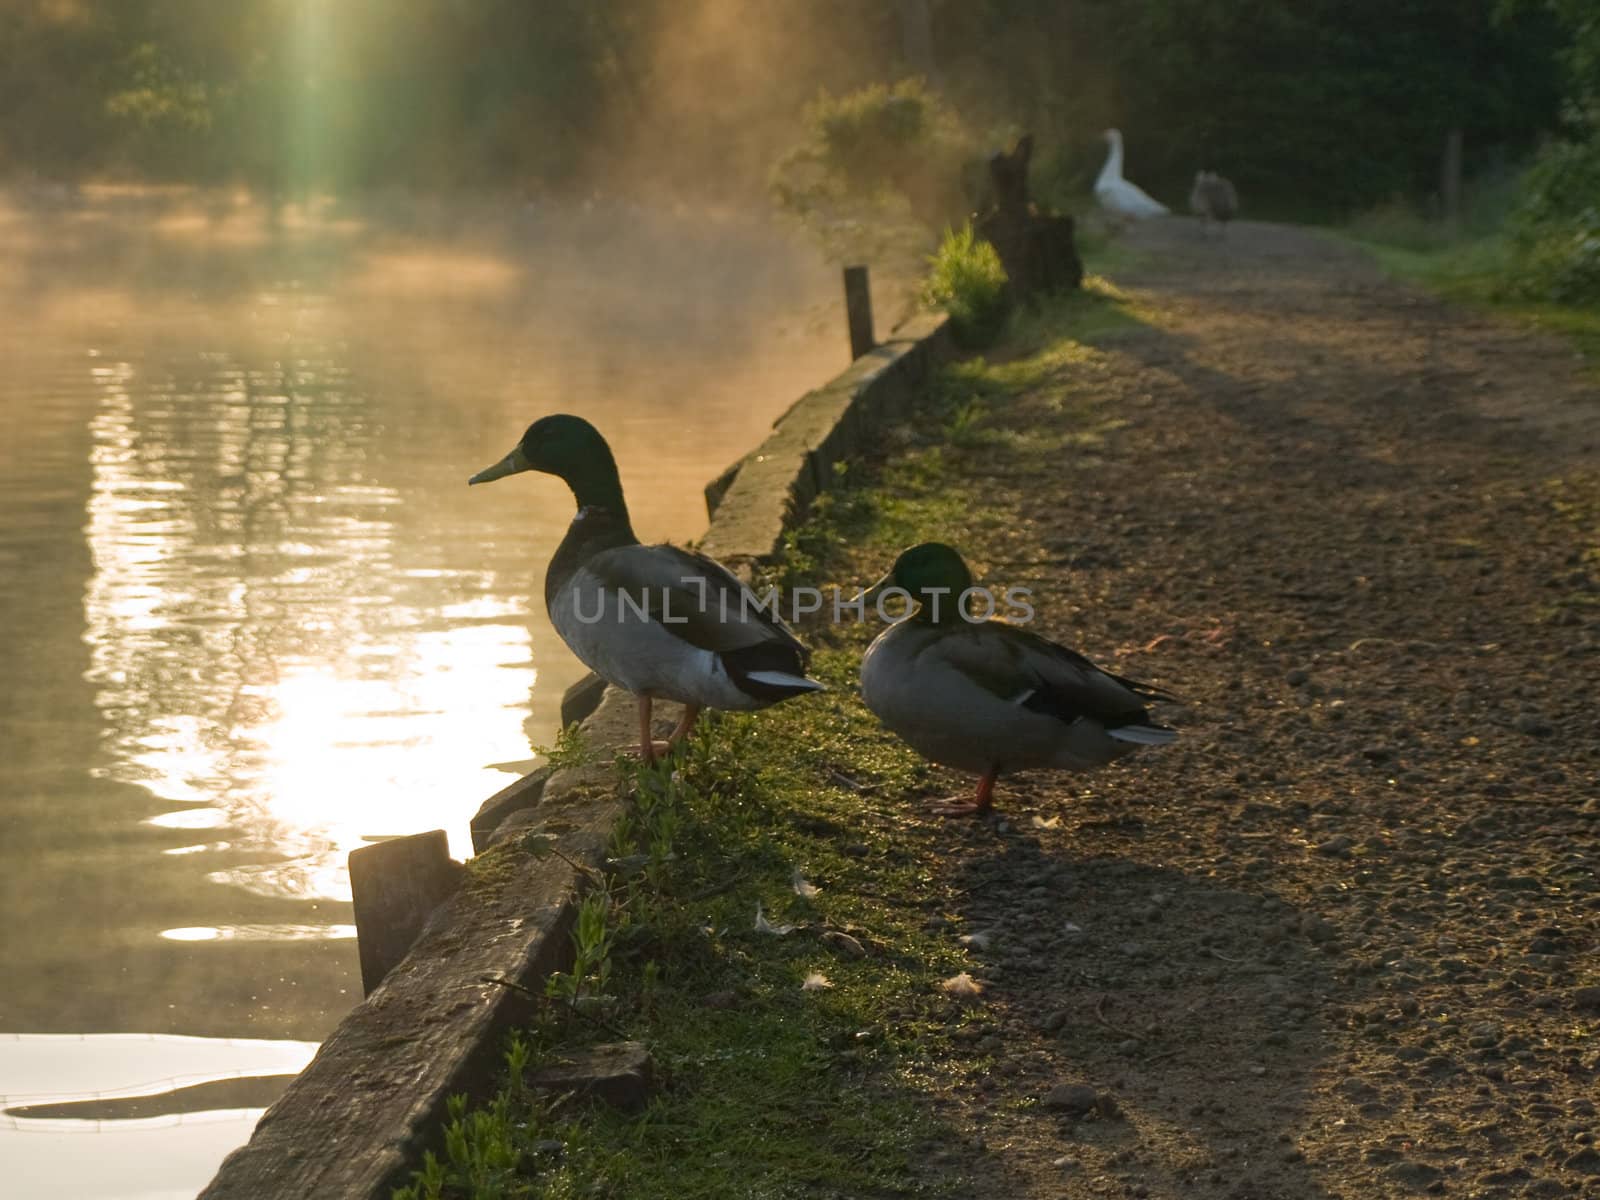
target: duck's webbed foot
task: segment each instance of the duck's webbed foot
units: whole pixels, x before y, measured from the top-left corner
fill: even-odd
[[[652,739],[648,744],[648,748],[642,743],[638,746],[630,746],[619,749],[619,753],[639,758],[647,766],[653,765],[657,761],[668,756],[675,747],[668,742],[658,739]]]
[[[992,811],[992,806],[981,806],[972,801],[942,800],[930,804],[927,809],[930,814],[949,817],[958,817],[967,816],[980,817]]]
[[[961,816],[983,817],[993,811],[992,794],[998,775],[998,767],[986,773],[979,779],[973,800],[967,801],[941,800],[929,805],[929,811],[936,815],[956,817]]]

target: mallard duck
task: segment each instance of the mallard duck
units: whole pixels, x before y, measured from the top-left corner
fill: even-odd
[[[1202,232],[1208,234],[1212,221],[1217,222],[1221,231],[1219,236],[1225,236],[1226,225],[1238,212],[1238,195],[1233,184],[1215,171],[1198,171],[1190,195],[1191,210],[1202,219]]]
[[[607,442],[587,420],[560,413],[534,422],[506,458],[469,478],[476,485],[532,469],[560,477],[571,489],[579,509],[546,571],[545,600],[551,623],[575,655],[603,679],[636,695],[639,706],[640,754],[647,764],[688,735],[702,708],[749,711],[825,687],[805,675],[808,653],[787,627],[723,566],[706,556],[669,545],[641,546],[632,530],[615,461]],[[651,709],[656,698],[684,704],[683,716],[664,745],[651,739]]]
[[[1120,130],[1108,128],[1103,135],[1109,146],[1108,156],[1095,182],[1094,193],[1099,204],[1111,215],[1126,222],[1151,217],[1166,215],[1169,210],[1134,184],[1123,178],[1123,142]]]
[[[990,811],[995,782],[1003,771],[1048,767],[1079,771],[1096,768],[1142,747],[1171,743],[1178,732],[1152,722],[1146,704],[1173,698],[1153,687],[1100,670],[1080,654],[1012,624],[992,619],[969,621],[957,602],[973,585],[969,570],[956,550],[939,543],[924,543],[902,552],[888,573],[861,596],[871,601],[892,588],[904,589],[916,606],[909,616],[881,633],[869,647],[861,667],[862,699],[884,724],[928,760],[979,775],[976,794],[971,802],[938,804],[933,811],[948,815],[981,815]]]

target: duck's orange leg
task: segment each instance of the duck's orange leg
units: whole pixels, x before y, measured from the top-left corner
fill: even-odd
[[[977,784],[975,796],[972,801],[958,802],[941,801],[931,806],[929,811],[937,815],[952,816],[983,816],[992,811],[992,794],[1000,771],[997,766],[981,776]]]
[[[645,695],[639,695],[638,702],[640,742],[638,750],[639,757],[646,766],[654,765],[658,757],[667,751],[668,743],[655,741],[652,736],[651,718],[652,708],[652,697]]]
[[[666,744],[670,747],[674,747],[684,740],[691,731],[701,711],[701,705],[691,703],[685,705],[680,721],[669,736]]]

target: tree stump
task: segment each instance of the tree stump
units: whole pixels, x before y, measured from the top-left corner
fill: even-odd
[[[1028,199],[1028,172],[1032,148],[1032,135],[1023,135],[1010,153],[998,152],[988,160],[994,205],[977,220],[976,232],[994,247],[1007,273],[1013,301],[1027,302],[1040,293],[1079,288],[1084,270],[1075,246],[1075,224],[1071,216],[1043,213]]]

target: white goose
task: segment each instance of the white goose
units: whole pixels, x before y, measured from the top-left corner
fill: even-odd
[[[1094,193],[1100,206],[1113,217],[1126,222],[1169,214],[1169,209],[1151,197],[1139,187],[1123,178],[1123,145],[1121,132],[1116,129],[1107,129],[1104,136],[1110,147],[1107,159],[1094,185]]]

